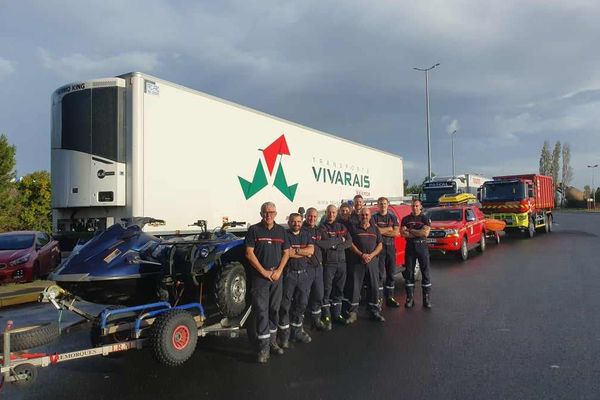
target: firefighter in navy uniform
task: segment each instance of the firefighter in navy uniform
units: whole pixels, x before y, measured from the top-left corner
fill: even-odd
[[[352,225],[357,225],[360,223],[360,219],[359,215],[360,211],[364,206],[364,200],[362,196],[358,194],[354,196],[353,201],[353,206],[354,208],[349,218],[351,226]]]
[[[402,236],[406,238],[406,268],[404,274],[406,289],[406,299],[405,308],[412,308],[414,305],[415,269],[417,260],[418,260],[422,275],[423,308],[429,309],[432,307],[430,298],[431,286],[429,271],[429,251],[426,239],[429,234],[431,225],[431,221],[422,211],[422,205],[420,200],[413,200],[412,205],[412,213],[402,219],[400,232]]]
[[[382,237],[383,249],[379,256],[379,293],[380,299],[385,298],[387,306],[397,308],[401,305],[395,300],[394,295],[395,285],[394,276],[396,268],[396,250],[394,242],[395,237],[399,236],[399,225],[397,217],[392,213],[388,211],[389,201],[386,197],[381,197],[377,200],[378,208],[378,212],[374,213],[372,219],[374,224],[378,227]]]
[[[322,250],[327,248],[329,240],[322,240],[321,235],[321,231],[317,225],[318,213],[316,209],[312,207],[307,209],[305,216],[305,220],[302,228],[307,231],[313,241],[314,247],[314,254],[309,258],[307,270],[310,283],[310,291],[308,308],[311,314],[312,326],[318,330],[325,330],[326,327],[321,318],[324,294],[323,270],[322,257]]]
[[[289,242],[285,229],[275,223],[276,211],[275,203],[267,202],[262,205],[260,214],[262,218],[261,222],[251,226],[245,238],[246,252],[246,258],[254,270],[251,276],[252,309],[256,324],[256,332],[258,340],[258,363],[265,363],[269,360],[270,350],[278,354],[283,354],[283,350],[277,345],[277,328],[282,292],[282,275],[289,256]]]
[[[289,259],[285,269],[283,281],[283,292],[279,314],[279,334],[281,347],[285,349],[289,348],[289,340],[304,343],[311,343],[311,337],[303,330],[303,321],[309,297],[311,281],[307,272],[309,258],[313,256],[314,250],[313,241],[308,232],[302,228],[302,216],[298,213],[291,213],[288,219],[289,230],[287,230],[288,239],[290,244]]]
[[[321,241],[328,241],[321,247],[323,256],[324,280],[323,320],[327,330],[331,330],[332,321],[341,324],[346,324],[347,322],[342,315],[342,302],[344,298],[344,287],[347,275],[346,268],[346,250],[350,248],[352,244],[352,240],[347,228],[341,223],[336,221],[337,213],[337,207],[334,205],[329,205],[326,210],[326,219],[321,226]]]
[[[342,224],[349,230],[351,224],[350,221],[350,217],[352,212],[351,208],[348,203],[343,202],[340,206],[337,215],[336,221],[341,223]]]
[[[371,319],[381,322],[386,321],[380,313],[379,290],[379,271],[378,256],[383,248],[381,235],[378,228],[371,223],[371,214],[369,209],[365,207],[359,211],[360,224],[351,226],[352,248],[353,255],[349,261],[353,266],[352,287],[348,320],[353,323],[357,318],[357,310],[359,305],[361,289],[366,275],[367,291],[367,301]]]

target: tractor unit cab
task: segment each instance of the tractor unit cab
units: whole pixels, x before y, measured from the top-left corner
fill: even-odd
[[[442,196],[452,196],[462,194],[470,194],[477,195],[479,189],[483,183],[491,179],[468,173],[459,175],[436,177],[423,183],[421,199],[424,208],[428,208],[437,206]]]
[[[493,181],[485,182],[481,189],[480,194],[483,212],[489,217],[505,221],[507,230],[523,230],[529,237],[533,236],[536,228],[544,228],[548,233],[552,228],[552,210],[554,206],[554,187],[552,178],[548,176],[533,174],[517,175],[494,177]]]

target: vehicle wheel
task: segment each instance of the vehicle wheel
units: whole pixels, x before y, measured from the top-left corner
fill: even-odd
[[[10,348],[11,352],[20,351],[42,346],[50,343],[57,339],[60,335],[57,323],[53,321],[25,327],[13,329],[10,338]],[[0,334],[0,353],[3,353],[4,336]]]
[[[549,219],[548,215],[544,215],[544,233],[549,233]]]
[[[238,317],[246,308],[246,297],[247,293],[246,276],[244,266],[238,262],[233,262],[220,268],[217,274],[215,285],[215,293],[217,306],[223,315],[229,318]]]
[[[32,282],[39,280],[41,275],[40,274],[40,267],[38,262],[36,261],[33,266],[32,273]]]
[[[553,231],[553,219],[552,215],[547,215],[547,232],[549,233]]]
[[[13,371],[15,375],[25,375],[20,379],[13,381],[14,384],[18,386],[28,386],[34,383],[37,377],[38,373],[37,369],[34,365],[30,364],[21,364],[15,367],[14,367]]]
[[[484,232],[482,232],[478,248],[477,247],[478,252],[483,253],[486,249],[486,233]]]
[[[175,367],[181,365],[191,357],[196,347],[198,336],[198,330],[193,316],[188,312],[184,310],[172,310],[159,315],[152,326],[149,340],[154,357],[160,364],[170,367]]]
[[[500,233],[499,232],[495,232],[494,235],[494,242],[498,245],[499,245],[501,241],[500,237]]]
[[[534,220],[532,217],[529,221],[528,229],[525,232],[525,236],[528,238],[533,238],[535,234],[535,225]]]
[[[461,245],[460,250],[457,251],[456,255],[458,259],[462,261],[466,261],[468,258],[468,250],[467,241],[466,237],[463,237]]]

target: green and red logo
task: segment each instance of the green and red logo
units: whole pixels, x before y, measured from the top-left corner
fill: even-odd
[[[282,160],[283,155],[291,155],[284,135],[282,135],[262,151],[265,162],[269,173],[269,177],[273,177],[273,172],[278,156],[280,161],[274,178],[273,185],[287,198],[293,202],[298,184],[288,185],[283,169]],[[249,199],[268,185],[268,179],[260,158],[259,159],[253,178],[251,182],[239,176],[238,178],[246,200]]]

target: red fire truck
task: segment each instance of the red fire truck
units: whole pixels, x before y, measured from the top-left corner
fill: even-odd
[[[537,230],[548,232],[552,231],[553,217],[552,211],[554,207],[554,186],[552,177],[535,174],[526,174],[522,175],[498,176],[487,182],[482,186],[480,195],[483,213],[488,217],[506,221],[506,232],[517,231],[524,232],[526,237],[532,238]]]

